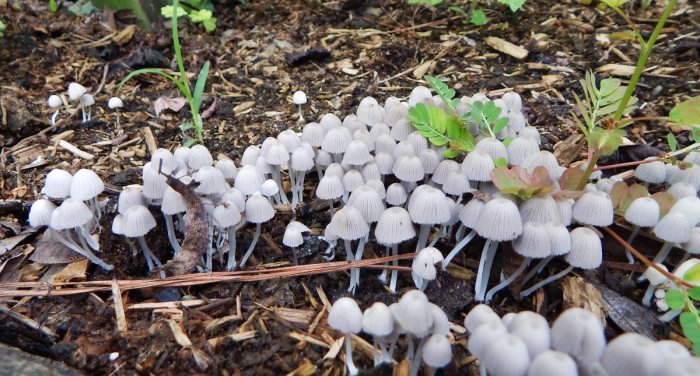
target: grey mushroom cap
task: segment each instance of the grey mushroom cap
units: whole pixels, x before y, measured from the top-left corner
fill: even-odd
[[[565,256],[566,261],[572,266],[584,269],[594,269],[600,266],[602,262],[602,244],[597,233],[589,228],[585,227],[578,227],[570,232],[571,242],[571,249]]]
[[[56,206],[50,201],[46,199],[39,199],[34,202],[31,207],[29,212],[28,219],[30,226],[35,227],[43,226],[47,226],[50,224],[52,212],[56,209]]]
[[[352,298],[344,297],[334,302],[328,314],[328,324],[333,328],[343,333],[359,333],[362,329],[362,322],[363,314],[356,302]]]
[[[452,347],[446,335],[438,334],[433,334],[425,344],[423,350],[423,362],[430,367],[435,368],[441,368],[447,366],[450,362],[452,358]]]
[[[246,202],[245,211],[246,218],[249,222],[258,224],[268,221],[274,217],[275,210],[269,200],[258,192],[257,192],[250,196]]]
[[[410,333],[418,337],[423,337],[428,333],[432,326],[433,322],[433,318],[427,297],[423,292],[416,290],[410,290],[402,296],[398,303],[391,305],[390,309],[396,321],[401,327],[404,332]]]
[[[551,329],[551,336],[552,348],[565,353],[583,363],[596,363],[603,353],[606,345],[604,330],[598,318],[591,312],[582,308],[569,308],[561,314],[553,323]]]
[[[497,241],[508,241],[517,238],[522,232],[522,221],[517,207],[512,201],[502,198],[496,198],[487,202],[482,210],[475,228],[479,235],[486,238]]]
[[[529,367],[527,375],[530,376],[578,376],[578,372],[576,363],[569,355],[557,351],[549,350],[541,353],[534,358]]]
[[[67,171],[60,169],[53,169],[47,174],[44,186],[40,192],[50,198],[62,199],[70,196],[71,183],[73,176]]]
[[[366,236],[369,232],[369,227],[362,214],[359,210],[351,206],[345,206],[337,212],[333,216],[329,225],[329,231],[344,240],[355,240]]]
[[[121,229],[124,236],[131,237],[138,237],[143,236],[156,226],[156,222],[151,212],[144,206],[137,205],[129,208],[123,216],[122,227]]]
[[[71,197],[82,201],[90,200],[100,194],[104,189],[104,184],[97,174],[93,171],[88,169],[81,169],[72,177],[70,190],[71,194]]]
[[[469,333],[473,333],[478,327],[487,322],[494,321],[501,322],[500,317],[495,313],[491,307],[485,304],[478,304],[469,311],[465,318],[464,323],[465,327]]]
[[[658,350],[654,341],[642,335],[635,333],[626,333],[617,337],[609,343],[605,350],[601,359],[601,364],[605,370],[611,376],[644,375],[653,375],[665,365],[665,359],[659,355]]]
[[[76,228],[84,225],[90,222],[94,218],[92,211],[84,202],[71,197],[64,200],[60,206],[52,211],[49,226],[54,229],[57,230]]]
[[[380,302],[375,302],[374,304],[364,311],[362,325],[363,331],[373,336],[382,337],[390,335],[393,331],[394,327],[394,319],[388,306]]]
[[[118,206],[117,206],[119,214],[125,214],[126,210],[130,207],[134,205],[139,205],[146,206],[146,201],[145,197],[142,192],[142,187],[137,185],[131,185],[123,188],[123,189],[119,196],[118,201]]]
[[[607,226],[613,223],[614,211],[612,202],[609,196],[605,192],[595,191],[593,192],[587,192],[576,201],[573,207],[573,219],[583,224],[595,226]]]
[[[665,366],[660,369],[656,376],[696,376],[700,367],[700,358],[695,357],[691,357],[672,362],[668,362]]]
[[[480,360],[490,374],[494,376],[508,376],[523,375],[526,373],[530,363],[530,359],[526,345],[519,337],[511,334],[507,334],[494,339],[487,348]]]

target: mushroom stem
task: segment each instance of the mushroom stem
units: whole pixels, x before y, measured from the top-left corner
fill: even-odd
[[[560,272],[549,277],[545,279],[534,285],[530,288],[521,292],[519,295],[520,299],[528,296],[540,288],[564,276],[573,270],[574,267],[570,265],[570,266]]]
[[[390,344],[388,352],[388,359],[390,363],[391,361],[392,359],[393,361],[393,354],[396,347],[397,341],[400,334],[400,330],[399,329],[395,327],[393,332],[390,336]]]
[[[411,376],[417,376],[420,366],[422,359],[424,347],[430,335],[424,335],[420,340],[413,360],[409,368]]]
[[[277,183],[278,187],[279,190],[277,194],[283,204],[289,204],[289,201],[284,190],[281,181],[280,165],[272,165],[271,167],[273,180]]]
[[[177,215],[178,219],[178,227],[179,231],[184,232],[184,231],[186,227],[186,222],[185,217],[182,213],[178,213]]]
[[[416,245],[416,249],[415,251],[416,253],[426,247],[427,242],[431,227],[430,225],[426,224],[421,224],[419,232],[419,237]]]
[[[210,225],[208,228],[208,240],[209,240],[207,245],[206,252],[205,269],[206,267],[207,272],[211,272],[213,269],[213,262],[212,258],[213,254],[213,249],[212,245],[213,239],[213,234],[214,228]]]
[[[360,273],[360,268],[352,268],[351,271],[351,282],[352,290],[348,290],[353,293],[355,289],[359,285]],[[362,237],[359,241],[357,249],[353,260],[361,260],[363,255],[364,250],[366,241],[366,237]]]
[[[351,240],[344,239],[344,246],[346,253],[346,258],[348,262],[350,262],[354,260],[354,256],[352,250]],[[351,269],[350,274],[350,281],[348,291],[350,292],[354,291],[354,283],[353,285],[354,280],[353,275],[354,277],[353,269]]]
[[[299,117],[298,122],[300,123],[304,122],[303,112],[302,109],[302,105],[300,104],[298,105],[299,111]]]
[[[236,239],[235,226],[232,226],[227,229],[228,233],[228,256],[226,270],[231,271],[236,268],[236,263],[235,259],[236,255],[236,248],[237,244]]]
[[[254,237],[249,247],[241,260],[240,264],[239,264],[241,269],[243,268],[254,249],[259,239],[261,232],[261,223],[257,223],[255,232]]]
[[[483,301],[485,296],[492,264],[496,253],[499,242],[488,239],[487,240],[482,251],[478,272],[475,283],[475,301]]]
[[[460,223],[460,224],[455,234],[455,240],[459,242],[463,238],[464,234],[467,229],[467,227]]]
[[[465,237],[454,247],[443,261],[443,267],[446,268],[454,257],[474,238],[477,234],[475,230],[471,230],[467,236]]]
[[[640,230],[639,226],[635,225],[633,228],[631,233],[627,240],[627,243],[631,245],[633,241],[636,237]],[[626,254],[628,261],[629,264],[633,264],[635,263],[635,259],[632,254],[627,248],[626,250]]]
[[[346,359],[346,363],[348,370],[348,374],[352,376],[356,375],[360,372],[355,366],[352,359],[352,355],[351,334],[346,332],[345,337],[345,343]]]
[[[388,269],[385,267],[379,277],[380,282],[381,280],[385,285],[388,281],[387,277],[388,275]],[[391,255],[390,251],[391,253],[390,247],[386,246],[385,248],[384,246],[384,257],[387,257]],[[387,261],[382,264],[386,267],[390,263]]]
[[[83,238],[84,238],[88,245],[93,249],[97,251],[99,251],[99,243],[96,242],[92,237],[88,231],[84,226],[79,226],[77,229],[78,235]]]
[[[147,261],[149,267],[149,271],[153,272],[153,262],[160,269],[162,269],[162,264],[149,248],[143,236],[137,237],[137,241],[143,252]],[[163,270],[160,270],[160,274],[161,278],[165,278],[165,274]],[[149,261],[149,257],[151,261]]]
[[[649,284],[649,285],[645,291],[645,293],[642,300],[642,304],[648,308],[651,304],[651,300],[653,296],[656,289],[657,285],[655,285]]]
[[[54,126],[56,125],[57,115],[58,117],[59,111],[60,110],[57,110],[52,114],[51,119],[51,125]]]
[[[683,312],[681,311],[683,310],[669,310],[669,311],[660,316],[659,315],[659,320],[663,322],[669,322],[674,319]]]
[[[167,236],[171,246],[174,250],[174,254],[177,255],[180,250],[181,246],[177,240],[174,227],[173,218],[171,215],[164,215],[165,221],[166,222]]]
[[[49,229],[48,231],[52,231],[53,238],[57,240],[62,244],[73,251],[82,255],[87,258],[92,262],[96,264],[102,268],[108,271],[113,270],[113,266],[103,261],[88,249],[84,249],[70,240],[67,239],[61,235],[60,231],[57,231]]]
[[[320,165],[317,164],[315,165],[319,182],[323,177],[323,171]]]
[[[520,284],[521,289],[532,277],[533,277],[541,272],[548,263],[552,260],[554,256],[548,256],[540,261],[536,266],[527,273]]]
[[[496,293],[510,285],[512,282],[520,276],[531,262],[531,258],[526,257],[522,262],[518,269],[513,273],[506,279],[497,285],[490,289],[487,293],[485,297],[485,301],[486,303],[490,302],[493,297]]]
[[[668,256],[673,247],[673,243],[671,242],[664,242],[660,250],[652,261],[652,262],[656,264],[660,264],[663,263]]]
[[[398,271],[396,268],[392,270],[391,274],[391,278],[390,285],[389,287],[391,292],[396,292],[396,288],[398,277]],[[398,244],[393,244],[392,247],[392,255],[394,256],[398,256]],[[391,264],[395,267],[398,267],[398,259],[394,259]]]

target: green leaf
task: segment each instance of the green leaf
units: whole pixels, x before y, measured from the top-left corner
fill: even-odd
[[[494,165],[497,167],[507,167],[508,165],[507,159],[502,157],[494,160]]]
[[[669,307],[673,310],[680,310],[684,308],[686,303],[685,299],[685,295],[681,292],[677,290],[670,290],[666,293],[665,300]]]
[[[622,139],[627,133],[621,129],[604,129],[596,126],[588,135],[588,141],[590,148],[594,151],[599,153],[603,156],[607,156],[613,153],[622,143]]]
[[[568,167],[563,173],[559,180],[559,183],[562,190],[574,191],[577,190],[578,185],[584,175],[584,171],[577,167]]]
[[[509,119],[504,117],[499,119],[498,119],[493,127],[493,131],[494,133],[498,133],[505,129],[507,127]]]
[[[198,78],[196,82],[194,91],[193,96],[194,112],[198,114],[201,106],[202,98],[203,91],[205,86],[209,70],[210,62],[206,61],[199,73]]]
[[[671,133],[668,133],[666,138],[670,149],[672,151],[676,151],[677,149],[677,145],[678,145],[676,137]]]
[[[618,8],[629,1],[630,0],[602,0],[602,2],[612,8]]]
[[[698,282],[700,282],[700,264],[696,264],[687,271],[683,276],[683,280],[693,283]]]
[[[179,126],[180,130],[184,132],[189,130],[194,129],[194,124],[189,122],[188,123],[184,123]]]
[[[673,122],[685,125],[700,126],[700,96],[696,96],[678,104],[670,111],[669,116]]]
[[[172,5],[167,5],[161,8],[161,14],[164,18],[169,19],[171,19],[173,15],[173,11],[174,9]],[[177,12],[177,18],[187,15],[186,11],[183,7],[179,6],[178,5]]]
[[[211,32],[215,30],[216,28],[216,24],[217,20],[216,17],[213,17],[209,19],[202,22],[202,26],[203,26],[206,32]]]
[[[455,90],[452,89],[439,78],[434,76],[427,75],[423,77],[433,88],[437,93],[445,102],[450,103],[453,98],[454,98],[455,94]]]
[[[477,26],[481,26],[483,25],[487,22],[487,18],[483,10],[481,9],[474,9],[471,15],[471,17],[470,21],[473,25]]]
[[[50,12],[55,13],[58,11],[58,5],[56,1],[57,0],[49,0],[49,6]]]
[[[695,143],[700,143],[700,126],[691,126],[691,135]]]
[[[490,175],[493,182],[499,190],[501,192],[515,195],[522,199],[527,199],[533,196],[541,194],[550,193],[553,189],[549,174],[543,166],[538,166],[534,169],[532,174],[528,174],[526,170],[518,166],[511,167],[510,169],[501,166],[494,169]]]
[[[191,22],[196,23],[204,22],[212,18],[213,15],[211,11],[206,9],[198,9],[200,10],[193,11],[189,13],[189,18]]]
[[[447,125],[450,121],[450,117],[440,108],[433,106],[427,106],[419,102],[415,107],[409,109],[409,118],[414,127],[420,133],[430,141],[433,145],[440,146],[447,144],[450,140],[445,134]]]
[[[513,140],[513,138],[511,137],[507,137],[502,141],[503,145],[507,147]]]
[[[461,7],[453,5],[453,6],[448,7],[448,10],[460,15],[466,16],[467,14]]]
[[[621,84],[621,80],[614,78],[608,78],[600,81],[600,87],[598,91],[601,97],[604,98],[614,93],[616,90],[620,88]]]
[[[696,301],[700,301],[700,287],[697,286],[689,289],[688,290],[688,296],[692,299]]]
[[[445,158],[452,159],[460,155],[461,153],[461,152],[457,150],[447,149],[443,151],[443,155]]]
[[[498,0],[499,3],[503,4],[508,5],[511,11],[514,12],[520,10],[526,1],[527,0]]]

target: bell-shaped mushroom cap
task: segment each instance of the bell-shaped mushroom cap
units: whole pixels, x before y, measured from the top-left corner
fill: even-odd
[[[129,208],[123,216],[122,227],[122,234],[127,237],[138,237],[143,236],[156,226],[156,221],[151,212],[144,206],[137,205]]]
[[[83,201],[89,200],[96,197],[98,195],[104,190],[104,184],[97,174],[93,171],[88,169],[81,169],[72,177],[70,192],[72,198]]]
[[[416,155],[420,154],[424,150],[428,149],[428,142],[426,138],[422,134],[417,131],[414,131],[407,137],[406,142],[412,145]]]
[[[395,141],[391,136],[387,135],[381,135],[375,138],[375,155],[382,153],[386,153],[392,155],[392,158],[397,145]]]
[[[279,188],[277,184],[274,180],[270,179],[266,179],[261,186],[260,191],[263,196],[270,197],[277,194],[279,192]]]
[[[450,159],[445,159],[440,162],[433,173],[431,180],[438,184],[443,184],[447,178],[452,172],[460,170],[460,164]]]
[[[426,87],[422,86],[417,86],[413,88],[409,96],[408,103],[409,107],[413,107],[417,105],[415,104],[421,103],[428,98],[432,98],[432,94],[430,89]]]
[[[329,165],[328,165],[325,172],[324,176],[335,176],[341,178],[345,175],[345,170],[342,165],[341,165],[337,163],[333,163]]]
[[[546,230],[549,235],[550,240],[551,252],[551,256],[559,256],[567,254],[571,249],[571,239],[570,234],[566,226],[565,226],[559,222],[547,222],[545,225]]]
[[[573,207],[573,219],[583,224],[603,227],[612,224],[614,215],[613,205],[609,196],[605,192],[596,191],[592,192],[586,192],[576,201]]]
[[[680,181],[688,183],[692,185],[696,190],[700,190],[700,167],[695,165],[690,165],[692,166],[681,170],[680,171],[675,178],[677,182]]]
[[[234,226],[240,222],[241,218],[241,212],[239,208],[234,204],[229,202],[224,202],[215,207],[213,214],[214,223],[219,227],[226,228]]]
[[[427,366],[434,368],[441,368],[447,366],[450,362],[452,358],[452,349],[449,341],[446,335],[438,334],[433,334],[426,342],[423,348],[422,360]]]
[[[365,236],[369,233],[369,226],[360,211],[354,207],[350,206],[345,206],[333,215],[329,226],[329,230],[340,238],[346,240],[355,240]]]
[[[440,157],[436,151],[432,149],[425,149],[420,151],[418,156],[423,166],[424,170],[426,174],[432,174],[435,170],[440,162]]]
[[[342,181],[339,177],[331,175],[326,174],[320,181],[316,190],[316,196],[323,200],[332,200],[336,199],[340,197],[345,193],[345,189],[343,185]]]
[[[533,140],[539,145],[541,144],[540,135],[539,131],[535,127],[531,126],[527,126],[518,132],[518,136],[521,137],[529,138]]]
[[[375,189],[364,184],[353,191],[348,200],[347,205],[357,208],[362,214],[367,223],[372,223],[377,222],[384,211],[386,207],[383,201]]]
[[[333,163],[333,158],[331,154],[327,152],[322,150],[318,150],[316,156],[314,160],[317,165],[322,166],[327,166]]]
[[[535,222],[544,223],[552,221],[560,221],[560,217],[556,202],[551,195],[544,195],[542,196],[534,196],[524,201],[520,206],[520,211],[523,222]]]
[[[150,162],[144,165],[142,171],[142,178],[143,182],[142,193],[147,199],[154,200],[160,200],[168,186],[166,177],[163,175],[158,173],[157,168],[153,168]]]
[[[669,213],[679,213],[685,216],[691,224],[694,226],[700,223],[700,199],[696,196],[690,196],[679,199],[671,208]]]
[[[239,171],[237,177],[234,182],[234,187],[239,190],[245,195],[250,195],[257,191],[259,191],[264,180],[263,175],[254,166],[250,165],[244,165]]]
[[[482,211],[485,205],[484,201],[476,198],[473,198],[460,208],[459,214],[459,218],[463,225],[471,229],[475,229],[479,218]]]
[[[241,166],[252,165],[254,166],[259,156],[261,156],[261,150],[258,146],[254,145],[249,145],[244,151],[242,155],[240,160]]]
[[[664,366],[665,362],[664,358],[660,356],[653,340],[639,334],[630,332],[621,335],[612,340],[605,349],[601,359],[601,364],[607,373],[611,376],[644,375],[653,375]]]
[[[44,186],[40,192],[50,198],[62,199],[70,196],[71,188],[71,184],[73,177],[69,172],[61,169],[53,169],[47,174]]]
[[[658,237],[666,242],[683,243],[689,241],[691,237],[692,225],[687,218],[682,214],[677,212],[675,213],[669,213],[663,217],[661,219],[653,229],[653,233]]]
[[[395,96],[391,96],[386,99],[384,103],[385,115],[385,123],[386,123],[392,126],[397,121],[401,119],[408,119],[408,104],[405,102],[401,102],[401,100]]]
[[[647,268],[640,278],[640,281],[644,279],[648,280],[651,286],[656,286],[667,281],[668,279],[666,276],[654,268],[648,266]],[[656,262],[656,266],[667,272],[669,270],[662,264]]]
[[[570,308],[559,315],[552,325],[551,330],[551,336],[552,348],[565,353],[583,363],[592,363],[597,362],[606,346],[606,342],[603,328],[597,317],[591,312],[585,309],[579,308]]]
[[[459,170],[451,171],[448,176],[444,180],[442,185],[442,189],[446,194],[455,195],[459,196],[466,192],[472,191],[469,184],[469,180],[463,172]]]
[[[369,131],[369,133],[372,137],[376,138],[382,135],[385,135],[390,136],[391,132],[391,129],[387,124],[383,123],[375,123]]]
[[[484,152],[475,150],[467,154],[461,166],[461,170],[465,173],[469,180],[483,182],[491,181],[490,173],[495,167],[493,160],[489,155]]]
[[[265,159],[268,164],[275,166],[279,166],[289,161],[290,155],[285,146],[280,142],[276,141],[271,143],[267,149],[263,149],[262,155]]]
[[[160,148],[152,153],[150,161],[152,167],[157,170],[162,167],[163,171],[174,171],[178,169],[178,164],[177,160],[172,153],[168,149]]]
[[[676,201],[680,200],[686,197],[696,197],[697,193],[696,189],[688,183],[682,182],[676,182],[669,187],[667,191],[670,194],[674,197]]]
[[[70,82],[68,88],[68,95],[70,100],[73,101],[77,100],[83,96],[87,91],[87,90],[84,86],[80,84],[75,82]]]
[[[47,226],[50,224],[52,212],[56,209],[56,206],[50,201],[46,199],[39,199],[34,202],[31,207],[29,212],[28,219],[30,226],[35,227],[43,226]]]
[[[361,166],[368,162],[373,161],[373,156],[370,154],[368,146],[363,142],[358,140],[353,140],[348,144],[346,149],[342,160],[342,164],[348,164],[354,166]]]
[[[425,171],[423,166],[419,157],[415,156],[402,156],[395,160],[392,170],[395,176],[402,181],[413,182],[417,182],[425,177]]]
[[[472,308],[466,316],[464,322],[465,327],[469,333],[473,333],[478,327],[487,322],[495,321],[496,322],[501,323],[500,317],[495,313],[491,307],[485,304],[478,304]]]
[[[527,159],[525,161],[522,166],[531,174],[537,166],[543,166],[548,172],[552,180],[557,180],[562,176],[563,171],[559,165],[557,159],[551,152],[547,151],[540,151],[534,154],[533,154]]]
[[[444,193],[436,188],[426,185],[420,185],[412,194],[408,204],[408,211],[413,222],[417,224],[441,224],[450,220],[451,216],[451,209],[446,202]]]
[[[694,357],[690,357],[679,360],[671,362],[668,362],[654,375],[659,376],[696,376],[700,367],[700,358]]]
[[[81,201],[73,198],[69,198],[64,200],[60,206],[52,211],[49,226],[54,229],[59,230],[75,228],[84,225],[93,219],[93,212]]]
[[[684,157],[683,161],[689,163],[695,164],[696,165],[700,165],[700,152],[695,151],[691,151]]]
[[[511,141],[507,147],[508,158],[508,162],[512,165],[516,166],[520,166],[532,155],[533,155],[539,151],[539,147],[537,143],[532,138],[522,137],[517,137]]]
[[[471,330],[467,346],[470,353],[483,361],[486,352],[489,347],[495,340],[508,334],[507,327],[499,320],[487,319],[489,320],[483,322]]]
[[[404,141],[397,143],[392,154],[392,155],[396,160],[402,156],[413,156],[417,155],[413,145],[405,141]]]
[[[370,180],[366,180],[365,185],[374,189],[382,200],[384,200],[386,196],[386,187],[385,187],[383,182],[379,179],[368,179]]]
[[[142,187],[138,185],[131,185],[124,187],[118,198],[118,206],[117,206],[119,214],[125,214],[126,210],[130,207],[134,205],[139,205],[146,206],[146,200],[142,192]]]
[[[187,203],[182,195],[173,189],[172,187],[168,186],[164,192],[161,202],[161,211],[166,215],[173,215],[186,212],[188,207]],[[121,202],[121,195],[120,200]]]
[[[655,160],[652,162],[639,164],[635,169],[635,177],[641,181],[653,184],[659,184],[665,181],[666,174],[666,170],[663,162],[655,159],[658,159],[655,157],[651,157],[644,160]]]
[[[509,112],[520,112],[522,109],[522,101],[521,97],[518,93],[514,92],[508,92],[504,93],[501,99]]]
[[[319,119],[319,124],[326,133],[333,128],[337,128],[342,127],[343,123],[335,114],[330,113],[326,113]]]
[[[245,208],[245,204],[246,198],[244,194],[239,190],[235,188],[228,188],[224,194],[221,197],[220,201],[225,202],[229,202],[234,204],[240,209]]]
[[[362,329],[363,314],[356,302],[351,298],[347,297],[343,297],[335,301],[329,311],[327,322],[332,328],[343,333],[359,333]]]
[[[301,140],[299,136],[291,129],[287,129],[279,133],[276,140],[284,146],[289,154],[290,154],[296,149],[301,146]]]
[[[370,97],[367,97],[362,100],[358,106],[356,114],[357,118],[364,123],[371,127],[372,126],[378,123],[382,123],[384,120],[384,114],[385,116],[384,108],[377,103],[377,101]]]
[[[370,180],[381,180],[382,176],[376,163],[370,162],[363,166],[361,170],[361,174],[366,182]]]
[[[195,145],[190,148],[190,152],[188,156],[187,164],[190,169],[195,171],[205,166],[211,166],[214,162],[211,154],[207,148],[203,145]]]
[[[404,186],[399,183],[393,183],[386,189],[386,197],[385,197],[387,204],[392,205],[398,206],[402,205],[406,202],[407,198],[407,193]]]
[[[326,131],[321,147],[324,151],[335,154],[341,154],[345,152],[347,147],[352,141],[352,135],[348,129],[344,127],[336,127]]]
[[[409,136],[415,129],[411,124],[408,119],[401,119],[392,124],[390,134],[393,139],[397,141],[403,141],[407,140]]]
[[[516,239],[522,232],[522,221],[517,206],[510,200],[503,198],[496,198],[487,202],[481,212],[475,228],[478,234],[483,237],[495,241],[506,241]]]
[[[108,101],[108,108],[111,109],[122,108],[123,106],[123,102],[121,98],[117,97],[111,97]]]
[[[302,105],[307,103],[307,98],[306,94],[302,91],[295,91],[293,94],[292,100],[295,105]]]
[[[123,235],[123,221],[124,217],[123,214],[118,213],[114,218],[112,224],[111,229],[112,233],[116,234],[117,235]]]
[[[550,349],[550,328],[546,319],[542,316],[534,312],[525,311],[519,313],[508,326],[509,332],[519,337],[526,344],[530,357],[534,358],[541,353]]]
[[[444,260],[441,253],[436,249],[432,247],[426,247],[420,251],[416,257],[413,260],[411,269],[414,274],[423,279],[430,281],[436,279],[437,272],[435,264],[440,263]]]
[[[694,227],[691,231],[691,236],[688,242],[683,243],[683,249],[687,252],[691,254],[700,254],[700,227]]]
[[[360,171],[354,170],[348,170],[344,175],[342,179],[343,185],[347,192],[352,192],[359,187],[364,185],[364,180]]]
[[[565,226],[570,226],[573,220],[573,208],[574,200],[570,199],[557,199],[556,202],[559,215],[560,222]]]
[[[184,167],[187,167],[187,161],[189,157],[191,151],[190,147],[180,146],[174,150],[173,154],[174,158],[178,161],[178,165],[184,165]]]
[[[393,156],[384,152],[375,154],[374,163],[375,163],[381,175],[388,175],[392,174],[393,165],[395,160],[394,160]]]
[[[690,352],[682,345],[678,342],[671,340],[663,340],[655,343],[656,350],[660,353],[662,358],[668,363],[691,357]]]
[[[534,357],[528,369],[527,376],[578,376],[577,366],[574,360],[567,354],[560,352],[551,350],[547,350]]]
[[[260,192],[256,192],[251,196],[250,196],[246,202],[245,211],[246,218],[249,222],[258,224],[259,223],[267,222],[274,217],[275,211],[272,205],[268,199],[260,194]]]
[[[474,147],[474,151],[479,151],[483,152],[487,154],[494,160],[504,158],[507,162],[508,158],[508,153],[505,145],[499,140],[495,138],[491,137],[483,137]]]
[[[602,245],[597,233],[586,227],[579,227],[571,231],[571,248],[570,252],[566,254],[565,259],[572,266],[584,269],[593,269],[599,267],[602,262]]]
[[[544,224],[536,222],[525,222],[523,226],[521,235],[519,237],[512,241],[513,249],[519,254],[525,257],[534,258],[543,258],[551,255],[551,239],[547,228]]]
[[[348,114],[343,119],[342,126],[348,129],[352,133],[359,131],[367,131],[368,129],[366,124],[359,120],[355,114]]]
[[[56,95],[51,95],[48,99],[48,101],[47,101],[50,108],[55,108],[59,107],[63,105],[63,101],[60,96]]]
[[[507,334],[493,339],[491,344],[486,349],[480,360],[490,374],[494,376],[510,376],[523,375],[526,373],[530,363],[530,359],[526,344],[518,337],[511,334]]]
[[[430,308],[433,318],[433,326],[431,332],[433,334],[437,334],[446,336],[450,334],[451,328],[451,324],[446,314],[440,307],[433,303],[429,303]],[[439,257],[442,257],[441,253]],[[436,250],[438,253],[440,252]]]
[[[639,197],[631,202],[625,212],[624,217],[627,222],[634,225],[642,227],[653,227],[659,222],[660,208],[658,202],[650,197]]]
[[[225,179],[233,179],[237,176],[238,170],[233,160],[227,157],[220,155],[214,167],[219,170],[223,175]]]
[[[377,337],[384,337],[389,335],[393,332],[394,326],[394,319],[388,306],[380,302],[376,302],[364,311],[362,322],[362,330],[371,335]]]
[[[375,137],[371,133],[364,129],[359,129],[353,133],[353,139],[356,141],[360,141],[364,143],[367,147],[368,151],[371,152],[375,150]]]
[[[323,129],[318,123],[313,122],[305,125],[303,128],[301,137],[302,141],[307,142],[314,147],[320,147],[323,141],[325,135],[325,131]]]
[[[410,290],[403,295],[397,303],[389,306],[395,320],[400,326],[404,332],[407,332],[420,338],[428,334],[433,324],[433,318],[430,306],[427,298],[424,293],[418,290]]]
[[[203,195],[216,194],[222,194],[228,189],[228,185],[222,172],[214,167],[209,165],[201,167],[197,172],[195,172],[192,176],[195,181],[199,183],[199,187],[195,188],[195,192]]]
[[[283,245],[293,248],[300,246],[304,242],[303,238],[302,233],[299,229],[293,226],[288,225],[285,230],[283,237]]]

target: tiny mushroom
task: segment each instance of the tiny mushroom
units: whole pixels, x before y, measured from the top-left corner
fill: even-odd
[[[351,298],[347,297],[343,297],[334,302],[328,314],[328,324],[333,328],[339,331],[345,335],[346,364],[348,369],[348,374],[352,376],[357,375],[359,371],[355,366],[352,359],[351,335],[358,333],[363,329],[363,314],[356,302]]]

